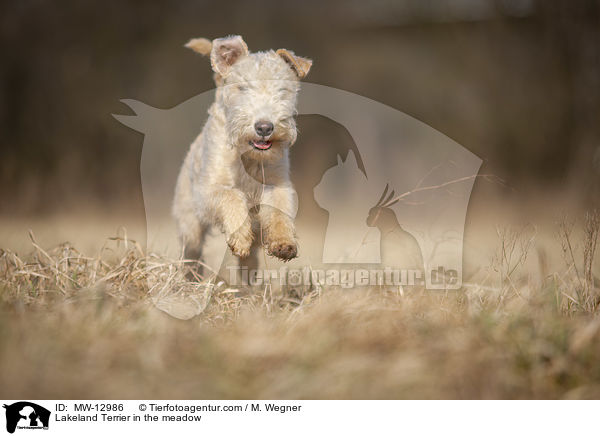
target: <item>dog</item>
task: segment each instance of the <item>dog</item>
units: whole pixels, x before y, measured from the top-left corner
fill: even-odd
[[[214,227],[224,233],[229,247],[234,255],[240,258],[249,256],[252,243],[260,232],[261,242],[268,254],[287,262],[298,255],[298,246],[293,219],[297,206],[297,197],[289,177],[289,149],[298,138],[295,120],[299,81],[307,75],[313,62],[285,49],[251,53],[241,36],[235,35],[209,41],[203,38],[192,39],[185,46],[200,54],[209,55],[217,87],[215,101],[208,110],[209,117],[200,134],[192,144],[179,173],[172,210],[187,259],[200,259],[205,235]]]

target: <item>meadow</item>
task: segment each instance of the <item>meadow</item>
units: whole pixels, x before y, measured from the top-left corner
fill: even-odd
[[[584,212],[573,218],[563,217],[549,227],[553,233],[547,234],[530,224],[516,227],[497,227],[493,235],[472,234],[470,239],[486,240],[487,254],[475,253],[477,267],[469,270],[459,291],[446,291],[319,288],[300,296],[236,289],[185,280],[182,262],[149,253],[122,231],[104,241],[92,256],[67,243],[44,247],[31,232],[20,253],[7,249],[0,250],[0,384],[4,398],[65,398],[374,399],[573,399],[600,398],[600,336],[598,262],[595,257],[600,219],[597,212]],[[188,321],[177,320],[158,309],[157,288],[202,305],[202,312]]]

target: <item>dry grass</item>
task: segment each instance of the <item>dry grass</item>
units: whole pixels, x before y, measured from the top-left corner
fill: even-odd
[[[600,298],[594,259],[599,223],[598,214],[589,214],[583,223],[561,223],[557,247],[562,247],[566,263],[544,273],[541,280],[532,280],[525,266],[527,258],[536,255],[543,270],[548,269],[542,249],[537,247],[537,232],[530,226],[517,231],[499,230],[498,252],[477,282],[466,283],[463,291],[398,293],[368,290],[323,289],[295,302],[264,292],[243,292],[187,282],[181,276],[181,263],[145,254],[135,243],[124,238],[111,238],[97,257],[86,257],[67,243],[46,251],[33,240],[33,252],[24,258],[4,249],[0,253],[0,390],[6,398],[494,398],[600,398],[600,318],[597,311]],[[204,312],[190,321],[179,321],[156,309],[154,303],[167,293],[196,301]]]

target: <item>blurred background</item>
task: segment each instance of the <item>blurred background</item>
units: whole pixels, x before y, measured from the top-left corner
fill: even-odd
[[[215,37],[241,33],[252,51],[284,47],[315,60],[307,81],[342,89],[374,99],[412,116],[443,133],[483,159],[482,173],[494,174],[506,180],[506,186],[491,187],[477,182],[472,201],[486,211],[492,198],[539,209],[532,193],[585,207],[597,199],[600,171],[600,2],[595,0],[503,0],[355,1],[278,0],[211,2],[187,0],[140,2],[18,0],[0,2],[0,40],[2,55],[0,66],[0,223],[0,246],[16,246],[26,230],[54,220],[42,242],[77,239],[76,233],[112,231],[119,225],[138,230],[145,217],[139,171],[143,135],[120,124],[110,115],[132,113],[118,100],[129,97],[159,108],[169,108],[214,87],[208,61],[182,47],[190,37]],[[307,117],[300,120],[301,140],[350,141],[343,128],[325,120]]]
[[[599,256],[594,257],[600,219],[586,212],[598,207],[600,191],[600,0],[303,0],[209,1],[1,0],[0,11],[0,394],[15,398],[142,398],[600,398]],[[241,34],[252,51],[286,47],[315,61],[306,81],[362,95],[416,118],[483,159],[480,173],[497,175],[504,183],[476,180],[465,226],[463,292],[418,294],[327,290],[298,299],[281,299],[272,292],[207,292],[203,284],[177,277],[176,259],[163,262],[113,235],[145,242],[147,225],[140,176],[143,135],[117,121],[111,114],[134,114],[120,99],[134,99],[156,108],[169,109],[214,87],[208,60],[182,47],[192,37],[218,38],[230,34]],[[299,142],[292,150],[292,168],[307,184],[298,188],[299,196],[310,197],[322,174],[314,174],[314,163],[335,165],[337,155],[353,150],[353,139],[345,128],[321,116],[299,116]],[[156,290],[190,296],[205,313],[184,324],[149,306],[166,310],[168,299],[150,301]],[[311,221],[327,225],[327,212],[315,205]],[[192,138],[172,137],[174,148],[182,150]],[[196,310],[189,299],[179,303],[180,310]],[[198,133],[206,115],[198,114]],[[577,222],[574,229],[562,214]]]

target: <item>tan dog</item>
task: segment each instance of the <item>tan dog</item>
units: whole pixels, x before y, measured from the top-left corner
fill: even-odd
[[[295,121],[297,94],[299,90],[299,79],[305,77],[313,62],[297,56],[287,50],[250,53],[241,36],[230,36],[212,41],[201,38],[192,40],[185,46],[201,54],[209,54],[217,85],[216,98],[209,110],[209,118],[185,159],[177,181],[173,210],[187,258],[200,258],[205,234],[214,225],[223,232],[233,253],[242,258],[248,256],[255,236],[252,223],[256,221],[260,225],[264,246],[268,253],[286,261],[297,256],[297,244],[293,219],[297,207],[296,194],[289,179],[289,163],[288,150],[295,142],[297,135]]]

